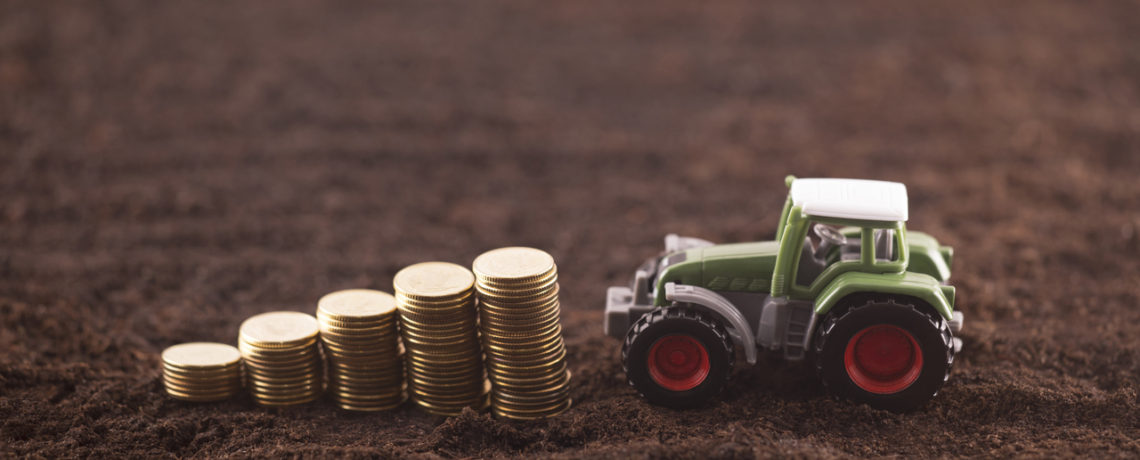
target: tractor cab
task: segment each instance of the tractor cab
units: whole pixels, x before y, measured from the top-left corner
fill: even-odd
[[[771,291],[775,297],[783,293],[793,298],[814,298],[822,288],[842,273],[857,271],[872,273],[903,273],[909,262],[905,223],[908,217],[908,200],[905,186],[901,183],[851,179],[796,179],[789,177],[790,188],[777,232],[777,240],[780,244]]]

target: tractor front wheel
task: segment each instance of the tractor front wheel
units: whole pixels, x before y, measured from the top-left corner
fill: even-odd
[[[630,329],[623,347],[623,363],[629,383],[652,404],[680,409],[700,406],[721,391],[731,372],[734,356],[733,343],[722,327],[706,315],[685,307],[668,307],[657,309],[641,317]]]

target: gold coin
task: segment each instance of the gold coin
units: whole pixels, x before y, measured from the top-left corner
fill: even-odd
[[[204,370],[209,369],[223,369],[237,365],[241,359],[241,353],[234,347],[226,344],[205,342],[191,342],[172,346],[164,350],[162,354],[162,361],[168,366],[184,369]]]
[[[286,348],[265,348],[249,344],[243,341],[239,342],[238,348],[242,352],[243,358],[247,358],[251,356],[269,360],[293,357],[299,354],[310,353],[315,351],[317,342],[315,339],[299,345]]]
[[[486,304],[482,305],[479,311],[479,315],[481,322],[489,322],[497,324],[526,324],[552,316],[560,316],[561,310],[556,300],[550,304],[536,308],[516,309],[498,309]]]
[[[213,394],[227,392],[240,392],[242,388],[240,381],[214,385],[182,385],[176,382],[168,381],[164,381],[163,385],[167,390],[171,390],[188,394]]]
[[[251,379],[248,383],[250,387],[263,388],[284,388],[299,385],[320,384],[323,380],[323,375],[315,373],[299,374],[291,376],[285,376],[278,378],[271,377]]]
[[[326,354],[333,356],[346,357],[381,356],[381,352],[390,353],[398,351],[400,347],[396,344],[389,343],[383,344],[348,344],[327,342],[323,344]]]
[[[397,332],[396,319],[385,323],[367,323],[367,327],[357,327],[353,328],[337,327],[325,321],[321,321],[320,329],[322,339],[329,336],[348,339],[366,337],[383,337],[394,336]]]
[[[227,400],[237,395],[238,391],[228,391],[213,393],[206,393],[202,394],[196,393],[188,393],[168,388],[164,391],[170,396],[176,399],[193,402],[213,402]]]
[[[377,341],[390,340],[395,340],[398,336],[398,328],[394,320],[392,323],[369,328],[347,329],[335,329],[326,327],[322,324],[321,334],[322,340],[352,341],[369,340]]]
[[[485,394],[491,391],[492,385],[489,380],[482,379],[463,383],[465,385],[442,387],[435,387],[412,380],[408,382],[408,389],[419,398],[427,398],[438,401],[458,401],[472,399]]]
[[[259,389],[251,390],[251,395],[264,400],[289,400],[307,397],[306,396],[323,394],[323,388],[319,385],[312,385],[314,386],[300,387],[291,389],[275,390],[263,390]]]
[[[414,338],[406,337],[404,340],[407,352],[414,353],[423,355],[428,354],[444,354],[453,353],[457,350],[472,350],[478,353],[479,349],[477,339],[467,338],[461,341],[450,342],[446,343],[424,342]]]
[[[480,286],[477,291],[480,304],[480,308],[495,309],[510,312],[549,307],[551,305],[556,305],[560,291],[557,284],[553,284],[553,288],[530,292],[516,291],[504,291],[504,295],[499,295]]]
[[[359,406],[390,406],[394,404],[402,402],[407,399],[407,395],[402,390],[397,392],[380,395],[362,395],[340,394],[336,393],[332,394],[333,399],[341,403],[346,403]]]
[[[473,368],[451,372],[443,371],[418,369],[413,366],[409,366],[407,378],[408,382],[416,382],[428,385],[437,382],[443,383],[448,382],[472,383],[480,381],[484,378],[485,372],[482,368]]]
[[[537,411],[514,411],[510,408],[499,405],[493,405],[492,411],[495,415],[500,417],[518,420],[535,420],[553,417],[561,414],[571,407],[572,401],[568,398],[562,403],[547,409],[541,409]]]
[[[260,402],[265,401],[284,403],[288,403],[298,401],[311,401],[323,394],[319,387],[314,387],[305,391],[300,391],[285,393],[279,393],[251,392],[250,395]]]
[[[477,281],[476,288],[482,298],[495,301],[508,302],[524,301],[528,300],[533,301],[547,297],[558,290],[558,279],[555,272],[551,272],[551,274],[533,281],[518,285],[491,284],[481,279]]]
[[[404,351],[398,346],[391,346],[375,347],[356,349],[341,349],[330,346],[325,348],[326,354],[326,360],[329,362],[337,362],[343,364],[351,364],[382,363],[398,360]]]
[[[378,385],[389,386],[402,383],[404,378],[404,369],[401,367],[396,367],[383,371],[369,371],[355,372],[347,369],[331,371],[329,377],[330,381],[355,385]]]
[[[392,410],[397,408],[405,402],[407,398],[403,398],[398,401],[384,405],[375,405],[377,406],[352,404],[351,402],[337,402],[338,407],[344,410],[364,412],[375,412]]]
[[[403,303],[400,304],[399,312],[400,324],[409,319],[421,322],[448,321],[469,320],[474,322],[476,314],[475,302],[473,298],[463,303],[450,306],[438,306],[433,308],[425,307],[413,307]]]
[[[399,271],[393,279],[393,284],[398,294],[415,299],[443,299],[468,295],[475,281],[474,275],[468,270],[459,265],[443,262],[425,262],[409,266]]]
[[[359,366],[355,367],[338,365],[330,367],[329,377],[334,378],[354,378],[358,380],[363,380],[372,378],[377,379],[400,376],[404,373],[404,367],[402,362],[394,362],[384,366]]]
[[[406,390],[404,385],[382,388],[360,388],[341,386],[337,386],[330,388],[331,394],[347,398],[363,400],[374,399],[388,399],[402,395]]]
[[[207,380],[214,379],[227,379],[241,374],[241,366],[234,366],[227,368],[212,370],[186,370],[174,368],[164,365],[163,370],[164,375],[178,378]]]
[[[536,317],[560,311],[560,304],[557,298],[531,305],[518,305],[520,304],[502,306],[487,302],[481,304],[479,311],[480,318],[489,318],[493,320],[510,321],[527,321]]]
[[[326,362],[330,367],[343,368],[357,368],[370,367],[380,369],[401,364],[404,360],[406,354],[402,349],[396,348],[386,348],[383,353],[379,353],[367,355],[358,355],[335,353],[328,353]]]
[[[369,321],[376,320],[388,315],[395,313],[396,306],[395,298],[390,294],[381,291],[365,289],[350,289],[334,292],[323,296],[318,302],[318,316],[323,315],[330,319],[343,322],[354,321]]]
[[[560,355],[553,358],[544,360],[517,359],[519,360],[488,359],[487,364],[488,370],[499,375],[521,378],[527,378],[560,370],[565,369],[565,361]]]
[[[339,381],[334,381],[329,385],[329,389],[335,391],[335,393],[341,393],[350,395],[357,394],[364,396],[369,395],[374,395],[393,394],[402,392],[406,390],[406,385],[401,380],[394,383],[377,384],[373,383],[361,384],[356,384]]]
[[[387,400],[365,401],[360,402],[348,399],[334,397],[335,404],[342,409],[351,411],[370,412],[385,411],[394,409],[402,405],[408,399],[405,397],[394,398]]]
[[[313,366],[319,365],[321,358],[320,353],[312,353],[307,355],[295,358],[275,360],[264,360],[247,357],[244,362],[247,370],[251,369],[260,370],[283,371],[300,367]]]
[[[278,369],[284,369],[319,362],[321,357],[319,352],[311,351],[296,356],[273,359],[269,359],[247,355],[245,359],[246,367]]]
[[[300,374],[321,373],[323,366],[319,361],[311,361],[313,362],[303,363],[286,367],[261,367],[247,366],[246,371],[247,375],[254,377],[280,378],[292,376]]]
[[[236,389],[240,390],[242,387],[242,383],[241,379],[235,379],[227,381],[223,381],[207,383],[185,382],[167,379],[163,379],[163,385],[168,388],[172,388],[189,393],[202,392],[214,392],[231,389]]]
[[[563,397],[569,394],[569,386],[564,384],[560,384],[538,391],[515,391],[505,388],[497,388],[493,393],[495,399],[516,404],[524,405],[529,404],[545,404]]]
[[[507,388],[522,391],[522,388],[527,388],[527,391],[538,391],[550,389],[568,380],[567,368],[563,365],[558,366],[539,372],[533,372],[528,374],[520,373],[515,373],[507,370],[499,369],[489,370],[488,375],[490,379],[500,385],[500,388]],[[539,383],[549,384],[546,387],[538,388]]]
[[[401,326],[410,323],[432,325],[430,324],[449,323],[466,322],[475,323],[477,315],[474,302],[472,302],[448,311],[417,312],[413,311],[401,310],[400,319]]]
[[[402,361],[403,355],[397,348],[389,348],[384,353],[352,354],[328,353],[326,363],[337,368],[356,368],[367,367],[384,368],[398,364]]]
[[[482,271],[475,272],[477,284],[493,288],[505,288],[530,289],[544,284],[548,284],[557,278],[557,267],[552,258],[542,262],[540,258],[550,258],[548,253],[537,254],[529,261],[523,261],[519,265],[513,260],[509,261],[503,257],[499,257],[503,270],[499,272],[504,275],[509,271],[514,271],[518,276],[514,277],[498,276]],[[538,265],[544,265],[548,262],[545,269],[537,269]],[[477,258],[473,268],[481,261]],[[531,267],[522,267],[528,263]],[[485,254],[480,256],[486,259]]]
[[[498,335],[499,337],[508,336],[513,336],[534,337],[551,331],[560,326],[560,315],[556,313],[543,318],[537,318],[533,321],[527,324],[509,323],[494,321],[487,321],[481,324],[482,330]]]
[[[560,334],[552,334],[542,337],[537,337],[531,338],[523,337],[518,340],[510,340],[488,334],[483,337],[485,351],[511,355],[524,354],[540,353],[557,347],[564,343]],[[554,331],[560,332],[560,328]]]
[[[412,297],[398,290],[396,291],[397,307],[399,311],[441,311],[450,309],[463,307],[474,301],[476,296],[474,289],[470,289],[460,294],[454,296],[442,298],[430,298]]]
[[[315,339],[319,332],[319,324],[313,316],[304,313],[288,311],[281,311],[260,314],[249,318],[242,323],[239,333],[242,340],[250,345],[261,348],[289,348],[295,345],[306,343]]]
[[[409,399],[423,410],[434,415],[452,416],[459,415],[465,407],[470,407],[477,410],[481,410],[489,406],[490,402],[490,396],[488,392],[480,400],[470,403],[440,403],[422,399],[418,399],[416,395],[410,395]]]
[[[271,398],[264,398],[257,395],[251,395],[256,403],[264,407],[288,407],[301,405],[310,403],[319,398],[320,393],[312,393],[314,394],[299,395],[298,397],[281,399]]]
[[[378,378],[393,375],[403,374],[404,367],[402,362],[392,362],[381,365],[364,365],[352,366],[343,364],[330,366],[329,371],[330,378],[341,375],[349,377],[366,378],[371,376]]]
[[[378,358],[373,361],[363,361],[331,360],[328,364],[329,374],[336,373],[353,372],[368,373],[375,374],[396,372],[403,369],[403,360],[397,359],[393,357],[384,357],[382,360]]]
[[[404,319],[401,324],[403,330],[424,331],[428,333],[455,330],[458,332],[475,328],[476,324],[476,319],[473,309],[468,317],[460,318],[426,318],[418,320]]]
[[[204,379],[194,378],[188,378],[166,374],[163,375],[163,381],[168,382],[185,387],[212,387],[228,385],[241,382],[241,375],[236,373],[225,377]]]
[[[524,247],[508,247],[488,251],[477,257],[473,263],[473,270],[479,278],[494,282],[510,283],[515,282],[524,282],[528,280],[539,279],[555,269],[554,259],[545,252],[537,249]]]
[[[343,351],[348,353],[359,352],[371,352],[376,355],[392,354],[400,351],[400,342],[394,339],[382,340],[363,340],[347,341],[330,339],[324,342],[324,351],[328,354],[336,354]]]
[[[462,374],[450,375],[442,375],[422,373],[410,374],[407,377],[407,383],[417,388],[428,389],[436,388],[438,386],[470,386],[485,379],[485,373],[481,370]]]
[[[477,323],[473,314],[471,319],[454,322],[433,321],[429,320],[424,322],[403,321],[401,325],[401,333],[403,338],[412,337],[427,341],[432,340],[439,342],[451,340],[455,337],[472,337],[476,336],[478,331]]]
[[[454,353],[433,355],[422,355],[413,350],[408,352],[405,357],[405,361],[411,364],[422,365],[441,370],[472,367],[480,367],[484,358],[477,351],[464,348]]]
[[[563,359],[566,355],[566,350],[564,346],[560,346],[538,353],[516,354],[501,354],[487,353],[484,361],[490,365],[517,366],[522,365],[530,365],[544,363],[549,363],[555,361],[564,361]]]

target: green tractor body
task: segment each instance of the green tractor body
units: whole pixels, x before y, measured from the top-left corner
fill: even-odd
[[[890,372],[914,371],[923,361],[922,337],[943,335],[946,359],[926,357],[944,363],[930,372],[948,371],[953,355],[961,348],[961,341],[951,336],[961,328],[963,316],[954,310],[955,290],[949,283],[953,251],[929,235],[906,230],[907,208],[905,185],[887,182],[840,179],[788,179],[789,191],[774,241],[714,245],[706,241],[669,235],[664,253],[645,262],[638,269],[630,286],[611,287],[607,295],[606,333],[626,341],[626,353],[645,329],[660,328],[656,323],[667,323],[682,328],[698,319],[723,332],[727,349],[742,350],[747,363],[755,364],[758,352],[775,352],[792,361],[832,356],[842,364],[824,362],[820,365],[844,367],[843,372],[827,369],[837,385],[851,390],[846,395],[884,408],[906,410],[933,396],[922,380],[916,376],[893,377]],[[700,386],[681,391],[691,379],[684,376],[685,356],[707,364],[709,347],[720,353],[721,345],[693,341],[686,349],[683,330],[634,348],[634,363],[625,362],[631,383],[654,402],[684,407],[708,395],[692,395]],[[870,321],[868,326],[852,332],[839,351],[821,348],[829,333],[820,328],[841,320],[846,325]],[[665,372],[670,371],[680,380],[670,381]],[[925,400],[908,393],[923,392]],[[685,310],[669,316],[668,309]]]

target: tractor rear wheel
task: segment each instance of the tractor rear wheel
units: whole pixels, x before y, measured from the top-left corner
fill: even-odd
[[[709,317],[692,309],[681,307],[667,307],[654,310],[642,316],[629,330],[622,351],[623,363],[629,384],[652,404],[679,409],[695,407],[706,402],[721,391],[731,372],[735,355],[732,342],[722,326]]]
[[[817,372],[825,387],[835,395],[868,404],[873,407],[899,412],[914,410],[934,397],[947,379],[954,357],[953,339],[948,322],[936,314],[924,312],[908,300],[887,298],[872,300],[828,317],[818,329],[814,340]]]

